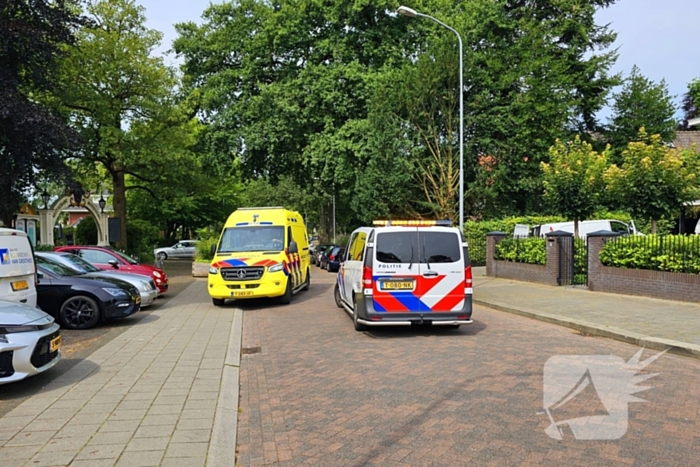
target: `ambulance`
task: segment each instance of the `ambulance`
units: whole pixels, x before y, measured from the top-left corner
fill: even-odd
[[[230,215],[224,227],[217,244],[212,247],[213,260],[210,265],[208,277],[208,291],[215,306],[222,306],[227,299],[277,298],[281,303],[290,304],[293,295],[310,288],[310,265],[309,242],[303,218],[299,213],[280,207],[253,207],[238,209]]]
[[[335,303],[352,317],[356,331],[363,331],[374,326],[405,326],[425,324],[439,325],[454,329],[462,325],[472,324],[472,272],[468,252],[468,246],[459,229],[451,227],[451,221],[395,221],[382,220],[373,222],[373,227],[362,227],[354,231],[350,237],[337,279],[334,291]]]

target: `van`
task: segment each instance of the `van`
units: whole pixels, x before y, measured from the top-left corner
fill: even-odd
[[[0,300],[22,303],[34,308],[37,306],[36,269],[32,247],[26,233],[15,229],[0,228]]]
[[[281,207],[239,208],[230,215],[224,226],[217,245],[212,246],[213,259],[209,268],[208,281],[208,291],[215,306],[222,306],[227,299],[278,298],[281,303],[288,304],[294,294],[310,288],[310,264],[309,241],[303,218],[300,214]]]
[[[600,231],[611,231],[617,233],[629,235],[639,235],[633,220],[628,223],[617,220],[587,220],[585,221],[579,221],[579,238],[586,238],[588,234]],[[538,237],[544,237],[548,232],[561,231],[568,232],[574,234],[574,221],[553,223],[535,226],[532,231],[533,236]]]
[[[375,227],[362,227],[354,231],[350,236],[341,265],[334,291],[335,303],[352,317],[355,330],[362,331],[373,326],[400,326],[424,324],[441,325],[456,329],[463,324],[472,324],[472,274],[467,245],[458,228],[450,227],[449,221],[375,221]]]

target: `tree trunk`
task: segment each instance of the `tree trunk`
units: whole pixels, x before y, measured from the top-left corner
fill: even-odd
[[[657,222],[655,219],[652,219],[651,228],[651,232],[652,234],[656,234]]]
[[[123,171],[112,171],[113,191],[113,205],[115,218],[116,217],[120,219],[120,240],[116,243],[118,248],[125,249],[127,248],[127,228],[126,221],[127,217],[126,210],[126,198],[125,175]]]

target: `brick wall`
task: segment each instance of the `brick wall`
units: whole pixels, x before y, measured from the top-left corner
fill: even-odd
[[[496,260],[494,258],[496,244],[504,238],[506,234],[499,232],[487,233],[486,266],[486,275],[493,277],[545,284],[548,285],[557,285],[558,269],[558,250],[555,237],[547,237],[547,257],[546,264],[542,265]]]
[[[588,256],[588,288],[592,291],[644,296],[679,301],[700,302],[700,275],[692,274],[620,268],[603,266],[599,258],[599,254],[603,247],[605,241],[613,237],[605,235],[588,236],[589,249]]]

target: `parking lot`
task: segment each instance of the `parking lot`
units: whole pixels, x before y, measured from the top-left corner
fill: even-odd
[[[91,329],[83,330],[77,330],[61,329],[63,340],[62,351],[62,359],[55,367],[48,371],[19,382],[7,385],[0,385],[0,417],[7,413],[52,380],[64,373],[95,351],[125,331],[136,322],[140,321],[150,313],[164,305],[193,281],[191,274],[191,261],[181,260],[169,260],[164,262],[163,266],[169,277],[170,286],[168,292],[149,307],[130,317],[124,319],[105,322]]]

